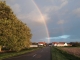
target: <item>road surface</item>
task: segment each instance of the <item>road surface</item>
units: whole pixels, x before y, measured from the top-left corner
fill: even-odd
[[[51,60],[51,56],[50,47],[45,47],[36,51],[32,52],[22,55],[19,56],[6,59],[3,60]]]

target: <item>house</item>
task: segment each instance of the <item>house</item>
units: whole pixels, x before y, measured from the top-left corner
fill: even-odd
[[[30,45],[30,47],[38,47],[38,45]]]
[[[54,46],[57,46],[58,42],[52,42],[53,47]]]
[[[44,42],[38,42],[38,46],[45,46],[46,43]]]
[[[38,47],[38,43],[35,43],[35,42],[31,44],[30,47]]]
[[[64,42],[52,42],[52,45],[55,46],[68,46],[68,44]]]

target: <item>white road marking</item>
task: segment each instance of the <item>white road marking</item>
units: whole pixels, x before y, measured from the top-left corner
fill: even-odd
[[[34,54],[33,57],[34,57],[38,54]]]

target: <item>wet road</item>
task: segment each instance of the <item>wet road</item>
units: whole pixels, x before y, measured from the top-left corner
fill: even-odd
[[[4,59],[7,60],[51,60],[51,56],[50,47],[45,47],[43,48],[33,52],[22,55],[15,57],[10,58],[8,59]]]

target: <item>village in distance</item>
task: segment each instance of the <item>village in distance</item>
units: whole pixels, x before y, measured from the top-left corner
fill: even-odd
[[[29,46],[32,47],[39,47],[50,46],[63,47],[79,47],[80,46],[80,42],[68,42],[70,43],[64,42],[53,42],[49,43],[43,42],[31,42],[33,43]]]

